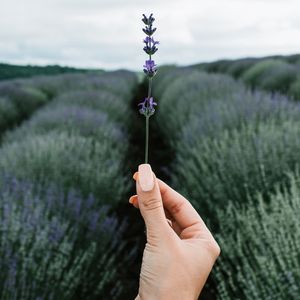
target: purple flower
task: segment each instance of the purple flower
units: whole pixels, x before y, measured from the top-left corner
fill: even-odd
[[[152,37],[147,36],[144,40],[143,42],[146,44],[143,49],[148,55],[152,55],[155,54],[158,49],[158,48],[155,46],[159,44],[159,41],[155,41]]]
[[[145,61],[145,65],[143,65],[144,69],[144,73],[148,75],[150,78],[154,76],[156,74],[157,70],[154,60],[153,60],[150,59]]]
[[[155,110],[154,106],[158,105],[151,96],[152,86],[152,81],[157,72],[157,68],[155,63],[152,59],[152,55],[153,55],[157,52],[158,48],[156,47],[160,42],[155,40],[152,36],[156,29],[152,27],[154,20],[152,13],[148,18],[144,13],[142,20],[146,26],[142,29],[146,36],[143,41],[145,45],[144,45],[143,49],[149,57],[145,62],[143,66],[143,72],[147,75],[149,84],[148,89],[148,96],[144,99],[145,100],[137,105],[142,107],[138,110],[141,114],[145,115],[146,119],[146,126],[145,159],[145,163],[149,163],[148,162],[149,126],[149,117],[154,114]]]
[[[147,46],[152,47],[152,43],[154,47],[156,45],[159,44],[159,41],[155,41],[153,37],[151,37],[147,36],[143,41]]]
[[[154,114],[155,110],[154,106],[158,105],[157,104],[154,100],[153,97],[147,98],[149,97],[145,98],[143,102],[142,102],[137,105],[141,106],[140,110],[138,111],[142,114],[146,116],[150,116]]]

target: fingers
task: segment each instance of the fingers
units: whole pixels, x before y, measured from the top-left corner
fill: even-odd
[[[200,216],[189,201],[184,197],[169,186],[161,180],[158,179],[158,182],[163,201],[164,206],[168,211],[172,217],[181,228],[182,232],[181,236],[184,238],[191,238],[196,236],[198,237],[204,234],[206,235],[210,235],[210,232],[203,221]]]
[[[139,206],[140,210],[145,222],[147,230],[147,238],[149,242],[159,239],[165,234],[167,230],[170,230],[163,208],[162,199],[160,191],[157,180],[149,164],[143,164],[139,166],[139,170],[138,177],[136,181],[136,187]],[[135,201],[135,196],[131,201]]]
[[[130,197],[129,202],[131,204],[137,208],[139,208],[138,203],[138,196],[136,195],[134,195]]]
[[[189,237],[198,236],[205,233],[210,234],[210,233],[205,224],[197,212],[188,200],[165,183],[161,180],[157,179],[159,187],[163,202],[164,209],[168,212],[169,218],[175,220],[176,224],[181,230],[183,233],[183,237]],[[132,204],[137,208],[139,208],[139,203],[137,195],[132,197]],[[136,180],[138,177],[138,173],[136,172],[133,177]]]

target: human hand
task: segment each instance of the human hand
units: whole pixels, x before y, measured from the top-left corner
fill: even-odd
[[[132,196],[129,201],[131,203],[140,210],[146,224],[147,242],[144,250],[143,259],[140,276],[140,283],[138,295],[136,300],[178,300],[184,300],[197,299],[217,258],[220,253],[220,248],[210,232],[190,202],[162,181],[156,178],[149,164],[142,164],[134,175],[136,182],[137,195]]]

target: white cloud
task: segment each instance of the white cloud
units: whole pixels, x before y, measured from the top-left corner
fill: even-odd
[[[169,63],[185,64],[224,58],[278,54],[284,54],[300,52],[300,4],[298,0],[289,0],[285,1],[275,0],[226,0],[222,1],[212,0],[176,0],[172,1],[154,0],[150,1],[140,0],[27,0],[22,2],[17,0],[1,0],[0,21],[0,60],[21,63],[58,63],[84,67],[116,68],[123,67],[134,69],[140,68],[146,58],[142,51],[142,42],[143,38],[141,16],[143,12],[152,12],[156,15],[157,37],[161,42],[156,58],[158,64]]]

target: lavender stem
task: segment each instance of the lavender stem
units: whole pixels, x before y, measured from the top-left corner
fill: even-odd
[[[148,162],[148,158],[149,144],[149,118],[151,117],[147,116],[146,115],[145,121],[146,119],[146,132],[145,147],[145,164],[149,163]]]

